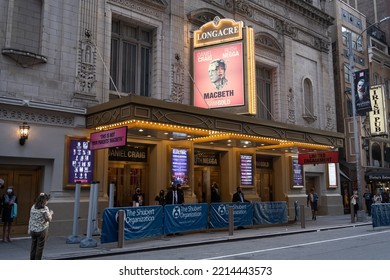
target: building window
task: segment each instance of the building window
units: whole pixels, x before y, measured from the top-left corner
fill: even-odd
[[[346,64],[344,64],[344,81],[346,82],[350,82],[350,77],[349,66]]]
[[[389,85],[390,87],[389,80],[387,79],[385,79],[384,84],[384,90],[386,95],[389,100],[390,98],[390,92]]]
[[[303,82],[303,86],[304,106],[304,116],[303,114],[304,119],[310,122],[312,122],[316,120],[317,119],[314,113],[314,107],[313,90],[313,86],[311,80],[307,78],[305,78]]]
[[[342,27],[342,40],[344,45],[346,45],[347,49],[349,48],[348,35],[348,33],[351,33],[352,43],[352,45],[353,49],[361,51],[363,48],[362,36],[344,27]]]
[[[41,54],[42,50],[42,44],[47,41],[43,39],[42,26],[42,22],[43,0],[32,0],[28,1],[20,0],[15,0],[13,1],[7,1],[9,6],[8,11],[13,12],[7,15],[6,26],[4,27],[5,37],[6,38],[5,43],[2,49],[2,54],[8,56],[24,67],[28,67],[40,63],[47,63],[47,58]]]
[[[273,110],[272,109],[272,70],[262,67],[264,66],[256,65],[256,80],[257,102],[258,106],[257,107],[257,117],[261,119],[265,119],[269,120],[273,119],[272,114]]]
[[[139,26],[132,25],[122,21],[113,20],[112,25],[111,52],[111,63],[110,72],[112,80],[110,83],[110,90],[118,90],[120,94],[134,94],[144,96],[150,96],[151,72],[152,33],[152,31],[144,29]]]
[[[377,85],[378,85],[382,82],[379,81],[381,80],[379,75],[378,73],[374,73],[373,77],[373,81],[370,86]]]

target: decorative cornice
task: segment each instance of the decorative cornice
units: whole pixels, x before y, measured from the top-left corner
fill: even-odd
[[[164,0],[109,0],[109,2],[115,3],[121,5],[121,6],[130,7],[136,2],[141,5],[144,6],[146,6],[145,5],[158,10],[163,11],[168,7],[168,3]]]
[[[217,16],[222,19],[224,16],[216,10],[203,8],[202,9],[198,9],[187,14],[187,19],[193,24],[197,26],[201,26],[208,22],[213,21],[216,16]]]

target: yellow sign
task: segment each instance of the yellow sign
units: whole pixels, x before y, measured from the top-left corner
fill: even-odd
[[[242,34],[243,22],[236,22],[230,19],[221,19],[217,16],[214,20],[205,24],[198,30],[194,31],[194,48],[224,43],[238,40],[242,40],[243,36]]]
[[[386,102],[384,98],[384,89],[383,85],[379,85],[370,87],[370,99],[371,103],[372,111],[369,112],[370,124],[370,131],[372,136],[381,135],[387,135],[388,133],[387,127]]]

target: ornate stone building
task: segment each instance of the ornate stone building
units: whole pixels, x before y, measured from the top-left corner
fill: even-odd
[[[70,233],[72,224],[71,210],[74,204],[74,181],[82,179],[80,223],[84,226],[87,218],[90,176],[99,183],[99,215],[112,197],[108,197],[110,183],[115,185],[114,206],[129,206],[136,186],[141,188],[146,198],[146,204],[154,204],[154,197],[160,189],[168,189],[172,180],[172,150],[184,149],[188,157],[184,188],[187,203],[210,202],[210,184],[215,180],[220,186],[223,201],[229,201],[237,186],[243,185],[246,197],[253,201],[287,201],[292,220],[295,200],[305,205],[308,188],[314,187],[320,196],[320,215],[342,214],[338,165],[314,164],[299,166],[296,161],[299,153],[334,151],[343,146],[343,135],[336,131],[336,109],[330,34],[333,18],[325,12],[324,1],[279,0],[271,1],[214,0],[194,1],[171,0],[43,1],[1,0],[2,28],[0,39],[2,47],[0,85],[0,128],[5,131],[0,149],[0,177],[5,178],[6,184],[15,186],[21,207],[15,231],[25,232],[29,209],[35,196],[42,191],[52,193],[51,206],[57,214],[51,230],[57,233]],[[206,109],[192,106],[197,85],[193,70],[194,32],[216,18],[234,20],[254,29],[255,79],[250,81],[256,89],[256,113],[250,114],[232,114],[232,108]],[[127,126],[127,148],[95,150],[91,168],[76,166],[81,158],[72,157],[73,141],[86,141],[94,131],[102,131]],[[243,184],[240,161],[242,155],[251,157],[250,184]],[[19,127],[24,121],[29,125],[29,135],[23,146],[19,144]]]

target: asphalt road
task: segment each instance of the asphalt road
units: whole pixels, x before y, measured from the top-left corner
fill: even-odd
[[[373,230],[372,226],[360,226],[362,227],[345,228],[328,231],[322,231],[283,236],[276,236],[267,238],[235,241],[210,245],[204,245],[180,248],[132,253],[93,258],[95,260],[390,260],[390,229],[386,228]]]

